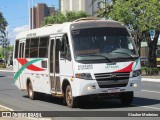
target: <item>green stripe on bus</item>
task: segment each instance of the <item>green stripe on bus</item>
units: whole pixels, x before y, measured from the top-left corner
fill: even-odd
[[[19,72],[15,72],[17,73],[14,75],[14,81],[16,81],[19,76],[24,70],[25,68],[34,63],[38,61],[44,60],[42,59],[35,59],[33,60],[32,60],[28,62],[25,64],[23,64],[25,65],[21,67],[18,71]]]
[[[140,59],[139,58],[136,60],[136,64],[133,70],[135,69]]]

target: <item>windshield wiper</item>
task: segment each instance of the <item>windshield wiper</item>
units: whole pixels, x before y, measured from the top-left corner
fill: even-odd
[[[101,54],[91,54],[88,56],[98,56],[103,57],[110,62],[112,62],[109,58]]]
[[[114,53],[125,54],[131,57],[132,59],[133,60],[135,59],[133,58],[137,58],[128,53],[120,52],[111,52]]]

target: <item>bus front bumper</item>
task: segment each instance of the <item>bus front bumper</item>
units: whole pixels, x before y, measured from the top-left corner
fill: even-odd
[[[117,87],[113,86],[115,87],[104,88],[100,88],[96,80],[88,80],[82,84],[81,88],[80,89],[79,95],[75,95],[78,96],[90,95],[95,94],[110,93],[126,92],[129,91],[140,91],[141,89],[141,76],[133,78],[129,78],[129,82],[128,82],[127,86],[123,87]]]

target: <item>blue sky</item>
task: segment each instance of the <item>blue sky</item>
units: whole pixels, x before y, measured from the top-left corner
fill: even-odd
[[[6,19],[8,23],[7,32],[8,30],[8,35],[11,40],[12,43],[13,41],[13,40],[16,34],[20,31],[24,29],[28,29],[29,21],[28,3],[28,0],[0,0],[0,10],[3,14],[3,15]],[[59,0],[34,0],[34,5],[36,5],[38,3],[45,3],[49,6],[55,6],[56,9],[58,9],[59,5]],[[32,1],[33,0],[30,0],[30,4]]]

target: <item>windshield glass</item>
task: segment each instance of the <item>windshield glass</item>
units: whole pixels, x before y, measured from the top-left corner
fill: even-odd
[[[117,61],[117,58],[119,58],[123,61],[126,60],[131,59],[131,60],[138,56],[135,46],[132,39],[130,37],[128,31],[124,28],[86,28],[88,29],[84,29],[72,30],[71,34],[72,34],[73,43],[75,60],[80,62],[83,61],[94,61],[98,62],[99,61],[108,62]]]

